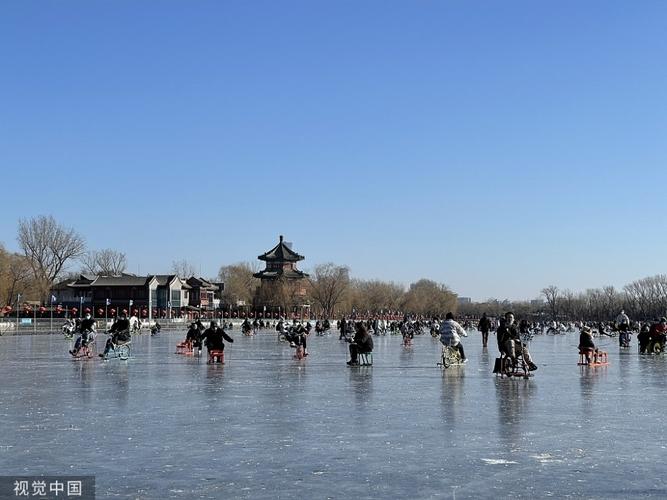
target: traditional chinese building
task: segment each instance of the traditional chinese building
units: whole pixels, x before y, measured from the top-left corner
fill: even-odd
[[[224,283],[213,283],[203,278],[193,276],[188,279],[187,283],[191,288],[189,296],[190,296],[190,306],[195,307],[204,312],[209,311],[215,311],[218,303],[219,305],[220,294],[224,288]]]
[[[296,267],[297,262],[304,260],[305,257],[292,250],[290,243],[285,242],[283,236],[280,235],[279,242],[275,247],[258,257],[258,259],[265,262],[265,269],[252,276],[261,280],[254,302],[255,310],[259,312],[266,311],[274,314],[277,312],[302,313],[301,308],[306,307],[307,283],[308,274],[301,271]]]
[[[99,317],[108,315],[113,316],[123,310],[145,316],[173,317],[187,312],[191,288],[184,279],[174,275],[158,275],[138,276],[126,273],[116,276],[80,275],[77,279],[64,281],[52,287],[52,293],[56,303],[69,310],[73,308],[89,308],[95,317]]]

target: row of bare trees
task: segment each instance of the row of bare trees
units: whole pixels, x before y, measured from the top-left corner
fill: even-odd
[[[11,253],[0,247],[0,305],[15,305],[20,294],[23,301],[33,301],[48,302],[51,288],[57,281],[66,277],[71,269],[71,264],[78,261],[81,265],[80,272],[92,274],[117,275],[125,271],[127,264],[126,254],[110,249],[86,251],[85,239],[73,229],[60,224],[51,216],[41,216],[25,219],[20,219],[18,223],[17,240],[20,249],[20,253]]]
[[[286,280],[276,282],[268,291],[272,297],[259,297],[261,302],[271,302],[288,311],[305,303],[310,303],[312,312],[323,317],[329,317],[356,312],[363,314],[372,314],[391,311],[401,311],[414,314],[433,315],[455,310],[456,306],[456,295],[444,285],[425,279],[412,284],[407,290],[401,285],[391,282],[375,280],[361,280],[351,278],[349,268],[331,263],[317,265],[311,272],[305,288],[305,295],[300,293],[301,289],[296,283]],[[240,301],[251,304],[260,281],[252,276],[258,270],[249,263],[241,263],[221,267],[217,279],[225,283],[223,302],[235,304]]]
[[[582,292],[575,293],[567,289],[562,290],[553,285],[544,288],[541,293],[544,302],[504,301],[490,299],[483,303],[471,304],[461,306],[460,313],[478,316],[485,312],[496,317],[509,309],[523,317],[531,316],[537,318],[561,320],[609,321],[615,319],[622,309],[634,320],[653,320],[662,316],[667,316],[667,275],[656,275],[631,282],[619,290],[612,286],[588,289]]]
[[[81,262],[81,272],[105,275],[118,275],[124,272],[127,266],[126,254],[110,249],[86,251],[85,240],[74,229],[61,225],[51,216],[39,216],[19,220],[17,238],[21,253],[10,253],[0,246],[0,303],[10,306],[20,293],[25,300],[39,300],[47,303],[52,285],[64,277],[73,260]],[[391,310],[424,315],[439,314],[457,309],[456,295],[444,285],[427,279],[420,280],[410,285],[407,290],[401,285],[388,281],[352,279],[348,267],[327,263],[316,266],[310,274],[304,296],[302,288],[287,280],[279,281],[270,291],[272,300],[286,310],[309,301],[314,312],[330,317],[351,312],[374,313]],[[543,303],[501,301],[491,298],[484,303],[464,305],[460,312],[475,315],[485,312],[496,315],[510,309],[522,315],[538,315],[555,319],[609,320],[614,318],[622,308],[635,319],[648,319],[667,315],[667,275],[658,275],[633,281],[617,291],[612,285],[576,293],[553,286],[542,289]],[[241,302],[252,304],[260,281],[252,276],[259,269],[251,263],[240,263],[221,267],[217,278],[225,284],[222,302],[230,304]],[[186,260],[173,262],[173,272],[182,276],[194,276],[195,268]]]
[[[621,291],[612,286],[590,289],[576,294],[569,290],[560,290],[553,285],[542,290],[547,307],[547,311],[550,318],[576,319],[600,321],[613,320],[622,309],[632,318],[642,320],[648,320],[667,315],[667,275],[658,275],[634,281],[624,286]]]

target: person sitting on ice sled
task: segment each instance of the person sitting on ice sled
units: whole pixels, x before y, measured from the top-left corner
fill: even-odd
[[[591,328],[587,326],[583,326],[581,330],[578,349],[579,348],[580,352],[585,353],[587,363],[591,364],[592,360],[591,356],[599,351],[596,347],[593,339],[592,332]]]
[[[211,321],[210,326],[202,335],[201,340],[205,341],[205,344],[209,352],[216,350],[220,351],[224,351],[224,344],[223,340],[232,343],[234,342],[233,338],[227,335],[223,329],[217,326],[217,321]]]

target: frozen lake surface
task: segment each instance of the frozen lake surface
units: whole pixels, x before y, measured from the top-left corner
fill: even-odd
[[[320,498],[494,498],[593,497],[597,498],[666,497],[664,421],[666,406],[663,399],[667,364],[666,356],[638,356],[636,346],[621,353],[614,340],[599,342],[611,354],[609,367],[577,367],[577,334],[535,337],[530,348],[539,369],[531,379],[499,379],[491,373],[497,350],[492,335],[488,352],[482,350],[479,333],[473,331],[464,342],[469,364],[444,370],[436,366],[440,343],[429,336],[416,337],[412,348],[403,348],[399,336],[375,337],[374,367],[347,367],[348,346],[335,335],[309,338],[309,357],[301,361],[293,359],[293,350],[269,331],[247,338],[234,329],[235,343],[227,348],[224,367],[173,353],[182,333],[135,336],[129,361],[73,360],[67,352],[70,344],[59,335],[0,337],[0,466],[3,475],[96,475],[97,498]]]

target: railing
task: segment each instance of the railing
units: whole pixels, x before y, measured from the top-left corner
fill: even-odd
[[[18,322],[14,319],[4,318],[0,320],[0,334],[5,335],[38,334],[62,333],[66,321],[61,318],[54,318],[52,322],[49,318],[19,318]],[[172,318],[170,319],[159,319],[158,321],[162,329],[184,329],[191,320],[187,318]],[[112,326],[112,320],[96,319],[96,331],[106,331]],[[151,321],[150,326],[147,320],[142,321],[142,327],[147,331],[156,321]]]

